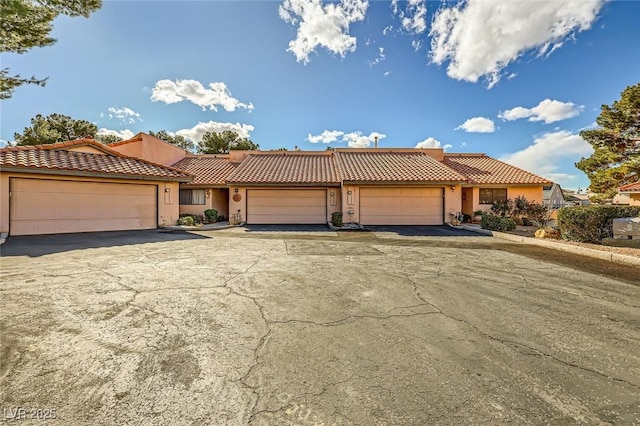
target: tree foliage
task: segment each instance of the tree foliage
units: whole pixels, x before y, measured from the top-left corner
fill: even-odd
[[[187,151],[194,152],[195,146],[193,142],[179,135],[173,135],[165,130],[161,130],[157,132],[151,131],[148,132],[149,135],[157,138],[176,146]]]
[[[91,13],[101,8],[101,0],[0,0],[0,53],[8,52],[22,54],[35,47],[43,47],[53,45],[56,40],[50,36],[55,18],[61,14],[73,17],[80,16],[88,17]],[[3,68],[0,72],[0,99],[6,99],[11,97],[14,89],[22,84],[35,84],[44,86],[47,79],[39,79],[34,76],[30,78],[23,78],[19,75],[11,75],[8,68]]]
[[[98,130],[96,125],[85,120],[77,120],[65,115],[55,113],[45,117],[39,114],[31,119],[31,126],[25,128],[22,134],[17,133],[13,134],[17,145],[32,145],[47,144],[78,139],[89,136],[95,139]]]
[[[260,147],[249,139],[240,137],[237,133],[230,131],[224,131],[222,132],[208,132],[204,134],[198,148],[198,152],[206,154],[212,154],[227,153],[231,150],[258,150]]]
[[[580,132],[580,136],[594,148],[594,152],[590,157],[581,159],[575,166],[585,172],[590,180],[590,190],[596,194],[591,201],[601,202],[613,198],[619,187],[625,184],[635,182],[640,179],[640,82],[634,86],[629,86],[621,93],[621,97],[610,106],[602,105],[600,114],[596,120],[599,128]]]

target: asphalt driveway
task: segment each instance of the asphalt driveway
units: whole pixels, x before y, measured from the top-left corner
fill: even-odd
[[[226,231],[187,233],[142,232],[11,238],[2,247],[0,297],[0,405],[6,420],[23,408],[27,420],[20,424],[41,423],[32,417],[54,409],[57,424],[364,424],[573,424],[640,423],[640,288],[632,283],[633,270],[593,273],[570,260],[563,264],[540,257],[494,239],[475,236],[428,237],[387,232],[349,233],[315,232],[303,229],[287,232],[237,228]]]

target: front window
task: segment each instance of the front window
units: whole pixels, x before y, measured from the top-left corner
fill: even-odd
[[[180,189],[180,205],[205,205],[205,189]]]
[[[495,202],[505,202],[507,199],[507,188],[480,188],[479,199],[479,204],[492,204]]]

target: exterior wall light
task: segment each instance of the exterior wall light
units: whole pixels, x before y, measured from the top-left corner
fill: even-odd
[[[235,193],[238,193],[239,191],[238,187],[237,189],[236,187],[234,190]]]

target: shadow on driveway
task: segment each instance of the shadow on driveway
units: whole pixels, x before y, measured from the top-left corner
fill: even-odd
[[[150,243],[181,240],[205,239],[210,237],[184,232],[169,232],[162,230],[147,230],[137,231],[119,231],[49,235],[20,236],[10,237],[0,248],[1,257],[16,256],[25,256],[34,257],[80,249],[121,246],[135,244]]]
[[[443,237],[486,237],[486,235],[467,230],[454,228],[447,225],[437,226],[415,226],[409,225],[399,226],[382,225],[378,226],[366,226],[365,228],[368,230],[379,233],[391,233],[403,236],[420,236]]]
[[[312,224],[306,224],[302,225],[244,225],[243,228],[245,228],[247,232],[316,232],[332,232],[326,224],[310,225]]]

